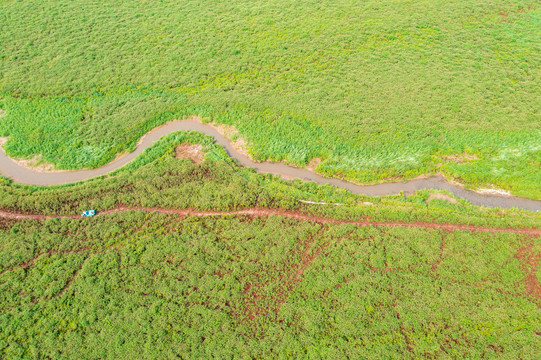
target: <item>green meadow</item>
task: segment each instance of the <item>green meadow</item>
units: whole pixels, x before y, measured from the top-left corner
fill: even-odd
[[[211,137],[195,132],[175,132],[162,138],[127,165],[107,175],[74,184],[47,187],[19,185],[0,175],[0,359],[373,359],[539,359],[541,346],[541,214],[518,210],[478,207],[442,191],[427,190],[381,197],[358,196],[327,184],[285,180],[238,165]],[[0,0],[0,140],[7,155],[65,169],[97,168],[111,161],[119,154],[133,150],[143,134],[171,120],[197,116],[204,121],[234,126],[256,160],[282,161],[299,166],[317,163],[316,172],[360,183],[377,183],[439,173],[470,188],[499,188],[524,197],[541,199],[541,2],[532,0],[300,1],[255,1]],[[79,213],[95,208],[97,217],[79,219]]]
[[[246,140],[255,159],[281,161],[303,166],[315,157],[323,159],[316,170],[326,175],[346,178],[359,183],[374,183],[439,172],[470,187],[494,187],[510,190],[513,194],[541,199],[541,119],[540,115],[541,17],[539,1],[350,1],[191,1],[136,2],[132,1],[18,1],[0,0],[0,106],[7,114],[0,119],[0,136],[10,136],[5,148],[12,157],[29,158],[41,153],[40,160],[62,169],[97,167],[111,161],[117,153],[131,150],[143,133],[169,120],[192,115],[235,126]]]
[[[330,358],[509,358],[536,359],[539,355],[539,302],[527,293],[525,259],[517,255],[525,247],[538,252],[541,245],[520,235],[471,233],[466,231],[447,232],[433,229],[407,229],[380,227],[357,228],[350,225],[327,225],[275,217],[256,219],[241,217],[179,219],[172,215],[152,215],[133,211],[89,220],[0,221],[0,276],[0,354],[7,359],[53,358],[57,359],[180,358],[215,359],[292,358],[307,359]]]

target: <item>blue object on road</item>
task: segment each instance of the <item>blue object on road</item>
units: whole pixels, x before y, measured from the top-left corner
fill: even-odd
[[[83,217],[90,217],[95,215],[95,210],[86,210],[88,211],[84,211],[82,214]]]

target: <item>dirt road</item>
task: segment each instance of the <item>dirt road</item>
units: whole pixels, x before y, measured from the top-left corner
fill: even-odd
[[[96,216],[101,216],[126,211],[135,211],[152,212],[164,214],[171,214],[181,216],[203,217],[222,216],[243,216],[256,217],[279,216],[300,220],[334,224],[350,224],[360,226],[412,227],[421,228],[441,229],[450,231],[461,230],[494,233],[509,233],[526,234],[534,236],[541,236],[541,229],[537,228],[524,228],[520,229],[508,228],[499,228],[468,225],[422,222],[415,222],[411,223],[401,222],[393,222],[362,220],[358,221],[352,220],[342,220],[311,215],[298,212],[260,208],[253,208],[234,211],[200,211],[188,209],[180,209],[182,210],[171,209],[140,207],[123,207],[125,206],[100,212]],[[43,220],[55,218],[88,219],[77,215],[50,215],[34,214],[12,213],[4,211],[0,211],[0,217],[14,219],[22,219]]]

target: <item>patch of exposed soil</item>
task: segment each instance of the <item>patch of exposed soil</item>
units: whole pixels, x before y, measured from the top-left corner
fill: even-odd
[[[199,163],[203,161],[204,157],[203,146],[199,144],[192,144],[185,142],[175,147],[175,158],[182,158],[189,159],[195,163]]]
[[[17,160],[13,159],[18,165],[27,168],[40,172],[66,172],[66,170],[60,170],[56,169],[54,165],[49,163],[45,163],[43,159],[41,154],[37,154],[32,157],[28,159],[19,159]]]
[[[315,173],[315,170],[317,167],[322,161],[322,159],[320,158],[314,158],[307,164],[306,168],[311,171],[314,171]]]
[[[526,293],[531,295],[538,300],[541,300],[541,285],[536,275],[537,268],[541,259],[541,252],[537,252],[534,250],[534,246],[531,244],[521,248],[517,253],[514,258],[518,259],[520,263],[520,268],[526,275],[522,281],[526,288]]]
[[[468,154],[464,153],[462,154],[457,154],[442,156],[442,159],[458,163],[463,163],[469,161],[478,160],[478,157],[474,154]]]
[[[514,22],[509,17],[510,15],[517,20],[522,16],[533,10],[536,10],[531,6],[526,7],[528,8],[520,8],[515,11],[509,12],[502,10],[499,14],[502,23],[506,23],[513,24]]]
[[[475,190],[477,193],[484,194],[498,195],[505,196],[511,196],[511,195],[510,191],[494,188],[483,188]]]
[[[491,195],[504,196],[508,197],[512,196],[511,192],[507,190],[500,189],[493,185],[490,185],[493,187],[489,188],[480,188],[475,190],[471,190],[476,193],[484,195]],[[443,176],[450,184],[460,187],[464,189],[465,187],[464,185],[465,181],[461,179],[446,178],[444,174],[440,173],[439,175]]]
[[[6,113],[5,112],[3,109],[0,109],[0,118],[4,116],[5,116]]]
[[[431,193],[427,201],[429,204],[432,200],[436,200],[435,199],[448,201],[452,203],[456,203],[457,201],[456,199],[448,195],[440,193]]]

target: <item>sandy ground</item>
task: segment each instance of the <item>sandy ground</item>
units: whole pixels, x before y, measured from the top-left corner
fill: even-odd
[[[175,158],[183,158],[190,159],[193,163],[198,163],[202,162],[204,158],[204,154],[202,145],[196,144],[183,143],[175,147]]]

